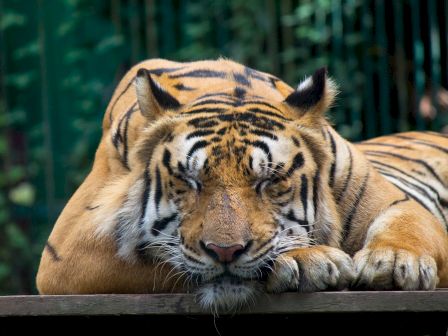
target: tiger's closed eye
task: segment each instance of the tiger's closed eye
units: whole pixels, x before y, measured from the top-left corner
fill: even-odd
[[[175,177],[183,182],[190,188],[197,191],[198,193],[201,192],[202,188],[202,184],[199,181],[192,177],[184,174],[176,174]]]
[[[255,183],[254,186],[254,188],[257,194],[261,194],[261,193],[268,185],[272,183],[272,179],[268,178],[264,179]]]

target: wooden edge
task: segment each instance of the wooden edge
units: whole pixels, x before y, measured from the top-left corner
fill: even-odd
[[[201,309],[196,303],[194,294],[154,294],[136,295],[114,294],[112,295],[65,295],[43,296],[8,296],[0,297],[0,316],[91,316],[114,315],[206,315],[211,313]],[[286,293],[278,295],[264,295],[237,314],[293,314],[316,313],[345,313],[368,312],[448,312],[448,290],[443,290],[430,291],[400,292],[396,291],[372,292],[347,292],[291,293]],[[220,315],[225,315],[230,312],[220,312]]]

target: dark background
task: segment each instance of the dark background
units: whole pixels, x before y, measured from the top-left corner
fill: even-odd
[[[178,61],[228,57],[254,68],[272,73],[294,86],[320,66],[326,66],[340,86],[341,93],[336,105],[329,114],[340,134],[354,141],[398,131],[429,129],[448,133],[448,59],[447,55],[448,1],[387,0],[257,0],[36,0],[0,0],[0,294],[24,294],[35,293],[34,279],[41,251],[55,221],[67,200],[89,171],[100,136],[102,115],[120,77],[135,63],[146,58],[162,57]]]

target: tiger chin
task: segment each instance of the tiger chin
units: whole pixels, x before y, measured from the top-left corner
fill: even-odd
[[[351,288],[377,290],[428,290],[448,285],[448,241],[446,228],[448,212],[448,137],[433,132],[410,132],[386,136],[355,144],[345,141],[332,127],[325,116],[338,91],[324,68],[318,70],[293,89],[276,77],[224,59],[186,63],[155,59],[139,63],[126,74],[116,89],[103,119],[103,133],[91,172],[70,200],[56,223],[44,249],[37,277],[37,286],[41,294],[141,293],[196,292],[200,306],[215,312],[232,311],[255,303],[264,292],[277,293],[288,291],[308,292]]]

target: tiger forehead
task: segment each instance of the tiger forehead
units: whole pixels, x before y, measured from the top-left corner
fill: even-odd
[[[276,77],[270,74],[261,72],[232,61],[224,59],[220,59],[213,61],[203,61],[184,63],[173,62],[164,60],[150,60],[142,63],[140,66],[147,69],[151,74],[155,76],[160,84],[182,104],[190,104],[208,94],[213,94],[220,93],[237,96],[248,96],[262,98],[279,102],[284,100],[285,96],[293,91],[293,89]]]
[[[257,174],[264,175],[270,173],[265,169],[281,166],[291,161],[292,157],[303,150],[299,134],[292,135],[288,129],[281,132],[271,132],[249,127],[233,127],[229,124],[223,123],[218,127],[195,130],[181,125],[182,129],[167,147],[180,162],[189,170],[199,173],[199,171],[208,171],[207,167],[215,167],[220,175],[225,171],[235,170],[243,172],[247,166]]]

